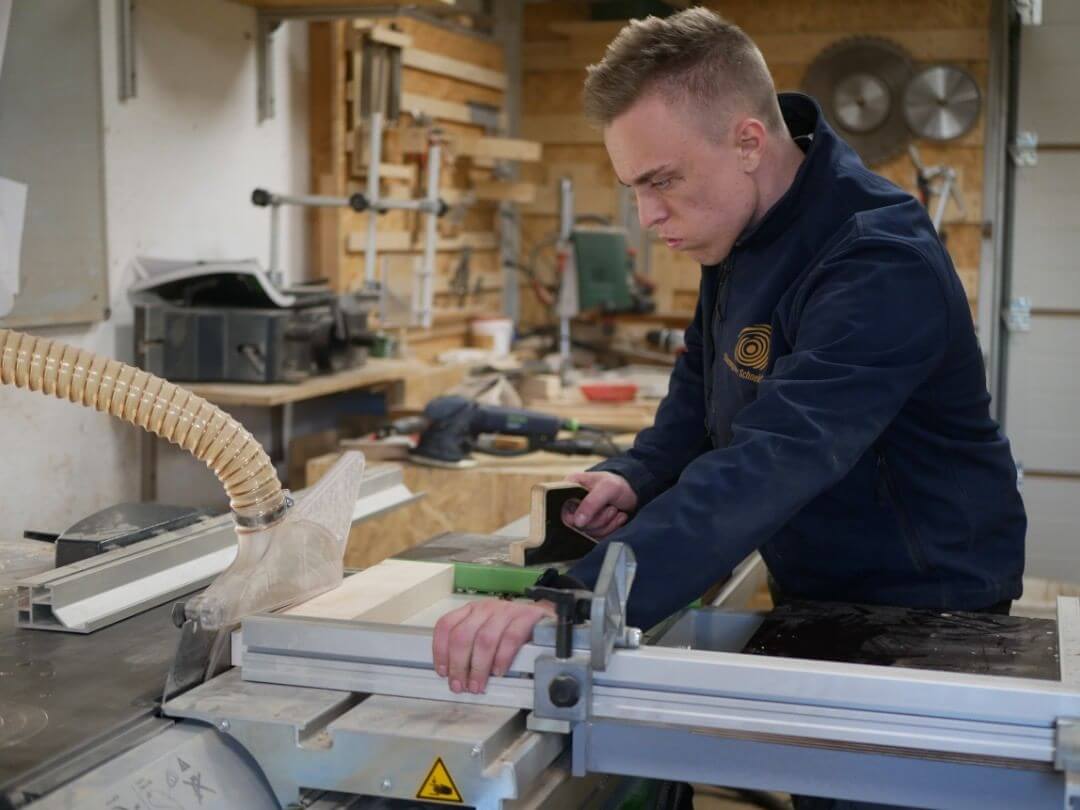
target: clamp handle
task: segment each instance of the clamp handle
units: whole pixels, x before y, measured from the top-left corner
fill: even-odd
[[[587,591],[572,590],[538,586],[525,589],[525,595],[534,600],[548,600],[556,606],[556,658],[569,659],[572,653],[573,629],[575,625],[584,623],[590,616],[592,601],[592,593]]]

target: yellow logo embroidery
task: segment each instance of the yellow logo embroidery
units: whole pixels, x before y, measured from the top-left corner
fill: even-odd
[[[769,361],[771,334],[771,325],[762,324],[748,326],[740,331],[735,350],[735,358],[737,363],[755,370],[761,371],[765,369]]]
[[[756,383],[761,382],[770,357],[771,333],[772,327],[768,324],[757,324],[742,328],[736,342],[734,361],[726,352],[722,358],[729,369],[740,378]]]

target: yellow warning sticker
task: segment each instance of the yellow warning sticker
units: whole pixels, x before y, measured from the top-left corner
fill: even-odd
[[[450,803],[463,804],[463,799],[441,757],[438,757],[435,761],[415,796],[419,799],[432,800]]]

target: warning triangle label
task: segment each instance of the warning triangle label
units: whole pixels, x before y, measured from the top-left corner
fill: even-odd
[[[463,799],[441,757],[435,759],[435,761],[415,796],[419,799],[432,800],[458,804],[463,804]]]

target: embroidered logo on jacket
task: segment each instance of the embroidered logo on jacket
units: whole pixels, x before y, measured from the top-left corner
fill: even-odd
[[[762,380],[770,358],[771,324],[756,324],[743,328],[740,332],[736,343],[734,360],[725,351],[724,361],[731,371],[742,379],[757,383]]]

